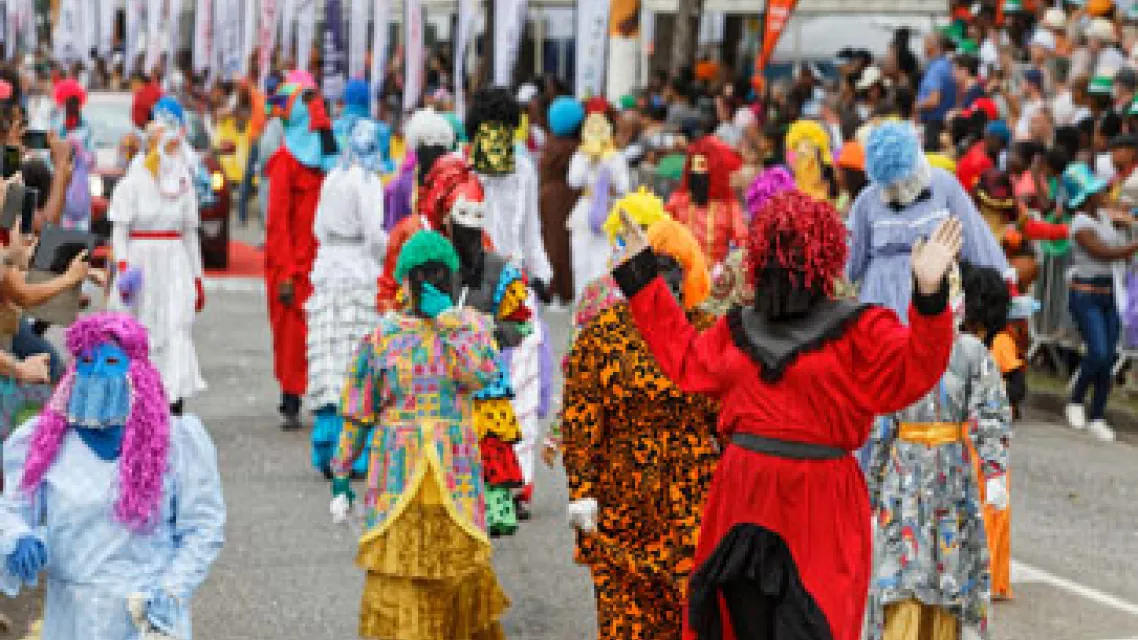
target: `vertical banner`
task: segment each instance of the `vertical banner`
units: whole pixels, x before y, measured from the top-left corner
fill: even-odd
[[[363,78],[366,72],[367,40],[367,32],[369,5],[370,0],[350,0],[349,38],[347,64],[347,75],[351,78]]]
[[[418,104],[423,91],[425,52],[425,41],[423,11],[421,0],[404,0],[404,27],[405,31],[404,42],[404,79],[403,106],[404,112],[412,112]]]
[[[125,12],[126,24],[126,29],[124,47],[124,75],[129,78],[138,62],[139,48],[139,37],[143,28],[142,14],[143,15],[144,0],[126,0]],[[140,69],[143,74],[148,72],[144,69]]]
[[[99,0],[99,10],[100,14],[99,23],[100,30],[98,44],[98,50],[100,54],[106,58],[110,57],[114,48],[115,17],[116,3],[112,0]]]
[[[55,61],[65,63],[69,63],[79,59],[80,53],[78,46],[81,37],[79,25],[80,13],[79,0],[60,0],[57,16],[52,35]]]
[[[458,0],[458,19],[454,60],[455,108],[459,118],[464,118],[466,112],[465,97],[465,65],[468,46],[478,17],[479,8],[475,0]]]
[[[215,76],[222,80],[233,80],[239,76],[241,65],[241,38],[242,32],[239,16],[240,8],[238,4],[242,0],[218,0],[216,12],[216,44],[218,51],[218,61],[219,67]]]
[[[496,86],[511,87],[521,40],[525,26],[527,7],[526,0],[490,0],[495,2],[494,46],[493,81]],[[607,5],[608,0],[598,0],[603,2]]]
[[[279,0],[283,2],[280,12],[280,47],[282,60],[288,60],[289,57],[295,55],[294,44],[296,13],[296,4],[297,0]]]
[[[604,82],[606,75],[606,47],[608,38],[609,0],[579,0],[577,5],[576,74],[576,85],[575,89],[577,97],[583,99],[593,96],[604,95]]]
[[[387,66],[390,12],[390,0],[373,0],[373,35],[371,51],[371,63],[370,80],[372,87],[373,106],[374,114],[378,118],[380,101]]]
[[[794,9],[797,4],[798,0],[767,0],[762,41],[762,48],[755,61],[755,66],[752,84],[756,87],[764,86],[763,74]]]
[[[325,0],[325,10],[322,57],[322,92],[325,98],[331,101],[335,101],[341,98],[346,80],[345,75],[345,49],[344,26],[341,0]]]
[[[207,70],[214,58],[215,44],[214,0],[196,0],[195,12],[193,58],[193,69],[196,74],[200,74]]]
[[[251,71],[252,58],[259,34],[258,23],[260,15],[260,11],[255,0],[248,0],[242,4],[242,49],[241,72],[242,77],[248,77]]]
[[[148,0],[146,13],[147,17],[144,53],[143,72],[149,74],[153,72],[160,58],[161,54],[165,49],[162,29],[164,0]],[[225,3],[225,0],[218,0]]]
[[[296,68],[310,71],[312,49],[315,38],[316,8],[316,0],[297,0],[296,9],[297,26],[296,39]]]
[[[177,55],[181,38],[181,22],[182,6],[183,0],[167,0],[168,4],[167,9],[166,58],[166,65],[167,77],[169,77],[177,66]]]
[[[261,13],[260,17],[258,42],[259,52],[259,66],[260,76],[258,82],[262,89],[271,66],[272,57],[276,44],[276,38],[280,13],[280,0],[261,0],[260,9]]]

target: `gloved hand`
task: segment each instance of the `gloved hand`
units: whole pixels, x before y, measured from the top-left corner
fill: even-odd
[[[453,307],[453,302],[450,296],[440,291],[428,282],[423,282],[422,287],[420,303],[420,310],[427,318],[435,318],[444,311]]]
[[[128,306],[133,305],[136,297],[141,290],[143,283],[143,273],[140,267],[131,267],[124,263],[120,263],[118,272],[119,276],[116,285],[121,301]]]
[[[1007,479],[1006,474],[994,477],[988,478],[985,486],[986,492],[986,504],[991,506],[998,510],[1002,511],[1007,509],[1009,502],[1009,496],[1007,488]]]
[[[206,301],[206,297],[201,278],[195,278],[195,285],[196,294],[195,303],[195,312],[200,313],[204,308]]]
[[[332,518],[334,524],[340,524],[346,521],[348,514],[355,499],[355,495],[350,486],[350,481],[348,477],[338,477],[333,479],[332,484],[332,490],[333,498],[330,505],[330,511]]]
[[[165,590],[159,590],[151,593],[146,602],[146,619],[155,630],[167,635],[174,636],[177,629],[178,613],[181,607],[180,600]]]
[[[597,522],[597,517],[599,509],[597,501],[592,498],[584,498],[570,503],[567,509],[568,519],[570,526],[584,533],[593,533],[596,529]]]
[[[44,543],[33,535],[24,535],[17,540],[16,547],[6,558],[6,568],[8,572],[17,577],[24,583],[32,586],[36,585],[38,575],[47,563],[47,555]]]

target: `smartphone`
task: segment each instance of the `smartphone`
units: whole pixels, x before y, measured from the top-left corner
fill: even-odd
[[[38,206],[39,192],[37,188],[25,187],[23,198],[23,205],[20,220],[20,230],[22,234],[28,235],[34,233],[34,224],[35,216]]]
[[[42,130],[27,130],[24,135],[24,145],[26,149],[33,150],[44,150],[48,149],[48,135],[46,131]]]

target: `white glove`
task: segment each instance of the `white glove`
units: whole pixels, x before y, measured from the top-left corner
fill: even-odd
[[[347,522],[349,511],[350,513],[350,502],[348,496],[342,494],[333,498],[330,504],[330,511],[333,523],[338,525]]]
[[[986,483],[986,504],[991,506],[1000,511],[1007,509],[1009,502],[1009,496],[1007,488],[1007,479],[1005,474],[1000,476],[989,478]]]
[[[569,503],[567,509],[568,520],[571,527],[576,529],[585,533],[593,533],[596,529],[596,522],[599,509],[597,501],[592,498],[586,498]]]

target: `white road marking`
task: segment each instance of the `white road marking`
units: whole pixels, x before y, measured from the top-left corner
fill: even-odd
[[[1079,596],[1104,606],[1133,615],[1138,617],[1138,604],[1128,602],[1117,597],[1061,577],[1043,570],[1013,559],[1011,565],[1012,583],[1043,583]]]

